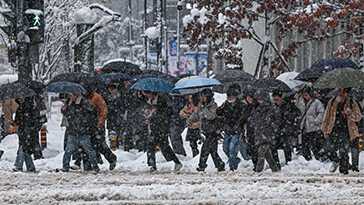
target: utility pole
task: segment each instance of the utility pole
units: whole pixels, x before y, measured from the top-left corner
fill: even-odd
[[[131,0],[128,0],[128,6],[129,22],[129,40],[128,45],[130,49],[130,60],[133,61],[133,48],[134,44],[133,39],[133,33],[132,16],[132,7]]]
[[[180,74],[180,54],[181,56],[180,51],[180,34],[181,36],[180,31],[180,12],[183,8],[183,5],[181,0],[179,0],[177,4],[177,72],[178,70],[177,75],[178,77]]]
[[[144,57],[145,65],[145,69],[149,68],[148,67],[148,42],[147,35],[145,35],[144,38],[144,49],[145,59]],[[143,32],[144,34],[147,28],[147,21],[148,19],[147,14],[148,16],[147,9],[147,0],[144,0],[144,21],[143,28]]]

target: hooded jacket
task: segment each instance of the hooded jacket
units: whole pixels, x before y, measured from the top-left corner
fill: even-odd
[[[312,98],[306,103],[303,97],[299,103],[299,108],[301,112],[301,122],[300,126],[301,130],[305,133],[314,132],[316,132],[320,130],[324,115],[325,111],[324,105],[322,104],[320,100],[313,98]]]
[[[202,132],[204,132],[205,131],[201,129],[202,123],[205,120],[212,120],[216,118],[217,116],[216,112],[217,108],[217,104],[213,101],[215,100],[211,100],[207,105],[203,107],[199,107],[190,117],[187,121],[193,124],[198,122],[199,123],[199,127]]]

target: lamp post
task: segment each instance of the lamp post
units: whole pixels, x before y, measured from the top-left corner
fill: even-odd
[[[180,11],[183,9],[183,5],[181,0],[179,0],[177,4],[177,76],[181,75],[180,74],[180,70],[179,72],[180,68]]]

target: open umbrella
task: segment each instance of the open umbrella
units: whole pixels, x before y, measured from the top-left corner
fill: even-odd
[[[352,90],[351,88],[350,94],[352,97],[359,100],[364,99],[364,89],[353,88]],[[338,96],[338,89],[335,89],[331,91],[324,97],[329,98],[330,98]]]
[[[174,86],[174,84],[166,80],[159,78],[151,77],[153,78],[145,78],[141,79],[134,84],[130,89],[146,91],[158,92],[165,93],[175,93],[177,92],[173,90]]]
[[[126,73],[131,76],[140,75],[142,74],[142,71],[139,66],[132,63],[115,59],[117,60],[112,60],[105,63],[105,64],[101,70],[104,73]]]
[[[273,92],[277,91],[282,92],[290,92],[292,91],[288,85],[282,81],[278,80],[274,78],[262,78],[253,82],[251,85],[252,88],[257,89],[264,90],[269,92]]]
[[[134,83],[141,79],[146,78],[152,78],[150,77],[160,78],[168,81],[174,84],[179,80],[179,78],[174,76],[162,73],[157,73],[159,74],[146,74],[138,75],[132,78],[131,82]]]
[[[307,82],[296,80],[293,79],[300,73],[294,72],[285,72],[278,76],[276,79],[280,80],[287,84],[291,89],[293,89],[297,87],[300,87],[306,84],[307,84]]]
[[[32,96],[36,95],[35,91],[29,88],[24,85],[17,83],[10,83],[8,84],[0,85],[0,100],[12,99],[23,98]]]
[[[331,58],[328,58],[316,61],[310,68],[303,71],[293,79],[297,80],[313,82],[319,78],[322,75],[332,70],[339,69],[343,68],[360,69],[354,62],[349,59],[345,58],[333,57],[329,57]]]
[[[48,81],[48,85],[52,83],[59,82],[69,82],[76,83],[81,85],[87,90],[91,92],[91,91],[95,89],[97,85],[97,81],[91,74],[87,73],[69,72],[71,73],[63,73],[56,76],[49,82]]]
[[[314,83],[314,87],[321,89],[338,88],[344,88],[355,87],[364,86],[364,72],[360,71],[360,70],[344,68],[345,69],[337,69],[326,73],[317,79],[318,80]]]
[[[205,78],[199,77],[195,77],[197,78],[193,78],[180,82],[176,83],[176,87],[175,88],[176,90],[180,89],[184,89],[201,88],[212,87],[214,86],[221,85],[223,84],[216,79]]]
[[[84,87],[79,84],[70,82],[55,82],[57,83],[52,83],[46,86],[47,87],[43,90],[46,92],[63,93],[67,94],[78,93],[86,93],[86,91]]]
[[[237,84],[241,87],[241,91],[242,90],[246,88],[244,87],[255,80],[253,76],[252,75],[241,70],[237,70],[230,69],[222,71],[221,71],[217,73],[214,77],[216,79],[220,81],[223,85],[214,87],[213,91],[221,93],[225,93],[231,85],[236,84]]]
[[[17,83],[24,85],[29,88],[36,92],[38,94],[42,94],[43,92],[44,87],[45,89],[45,85],[42,83],[38,81],[29,80],[25,79],[20,79],[14,82]]]
[[[116,83],[123,83],[123,81],[131,80],[131,78],[128,74],[122,73],[109,73],[107,74],[101,75],[97,77],[97,80],[101,83],[105,84]]]

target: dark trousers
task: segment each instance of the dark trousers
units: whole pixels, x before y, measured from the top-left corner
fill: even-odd
[[[274,159],[279,167],[280,167],[280,162],[278,153],[278,149],[283,149],[285,157],[285,160],[286,164],[290,161],[292,161],[292,148],[291,137],[286,135],[280,135],[275,145],[273,147],[272,145],[271,151]]]
[[[134,119],[132,120],[130,119],[126,126],[124,133],[125,133],[124,136],[123,142],[124,146],[124,151],[128,151],[134,148],[134,141],[133,136],[135,136],[135,124],[137,123]]]
[[[349,141],[349,134],[344,132],[334,132],[328,136],[327,145],[326,145],[328,157],[332,161],[340,164],[340,165],[339,169],[340,173],[347,173],[349,168],[349,158],[348,153],[350,144]],[[339,151],[340,156],[338,156],[337,151]]]
[[[148,166],[151,166],[156,168],[156,160],[155,156],[156,150],[156,146],[158,146],[166,160],[169,161],[173,160],[175,163],[180,164],[179,160],[173,151],[169,144],[168,135],[167,133],[152,133],[152,135],[148,136],[147,155],[147,160]]]
[[[265,144],[260,144],[258,147],[258,161],[256,167],[256,172],[260,172],[263,170],[265,161],[266,159],[272,171],[275,172],[279,171],[279,168],[277,164],[272,155],[270,147],[271,145],[268,143],[263,143]]]
[[[185,126],[181,126],[173,125],[171,127],[171,133],[170,140],[171,138],[171,143],[173,150],[175,153],[180,155],[187,156],[186,152],[183,145],[183,140],[181,135],[185,128]]]
[[[200,134],[199,129],[194,129],[188,128],[186,137],[186,141],[188,141],[190,142],[190,146],[192,150],[193,157],[197,156],[199,153],[197,141],[201,138]]]
[[[360,154],[359,147],[359,138],[355,138],[354,140],[350,141],[350,145],[352,160],[352,168],[354,169],[358,169],[359,167],[359,152]]]
[[[206,168],[207,166],[207,162],[206,164],[209,155],[211,154],[214,164],[217,169],[222,170],[225,168],[225,164],[221,159],[217,151],[218,147],[218,143],[219,135],[214,133],[208,133],[210,134],[205,134],[206,138],[206,139],[203,143],[201,150],[200,156],[199,167],[202,168]]]
[[[253,131],[247,130],[248,146],[247,154],[251,156],[252,162],[254,166],[254,171],[256,168],[256,167],[258,160],[258,148],[255,144],[255,139],[253,133]]]
[[[318,160],[319,158],[324,156],[324,149],[326,144],[326,140],[323,135],[321,131],[316,131],[318,132],[314,132],[304,133],[302,136],[302,141],[303,143],[302,154],[305,158],[306,160],[310,160],[312,159],[311,152],[312,151],[316,159]]]
[[[43,158],[42,149],[40,144],[40,140],[39,131],[33,131],[35,132],[31,133],[35,143],[34,144],[35,147],[34,152],[34,160],[41,159]]]

